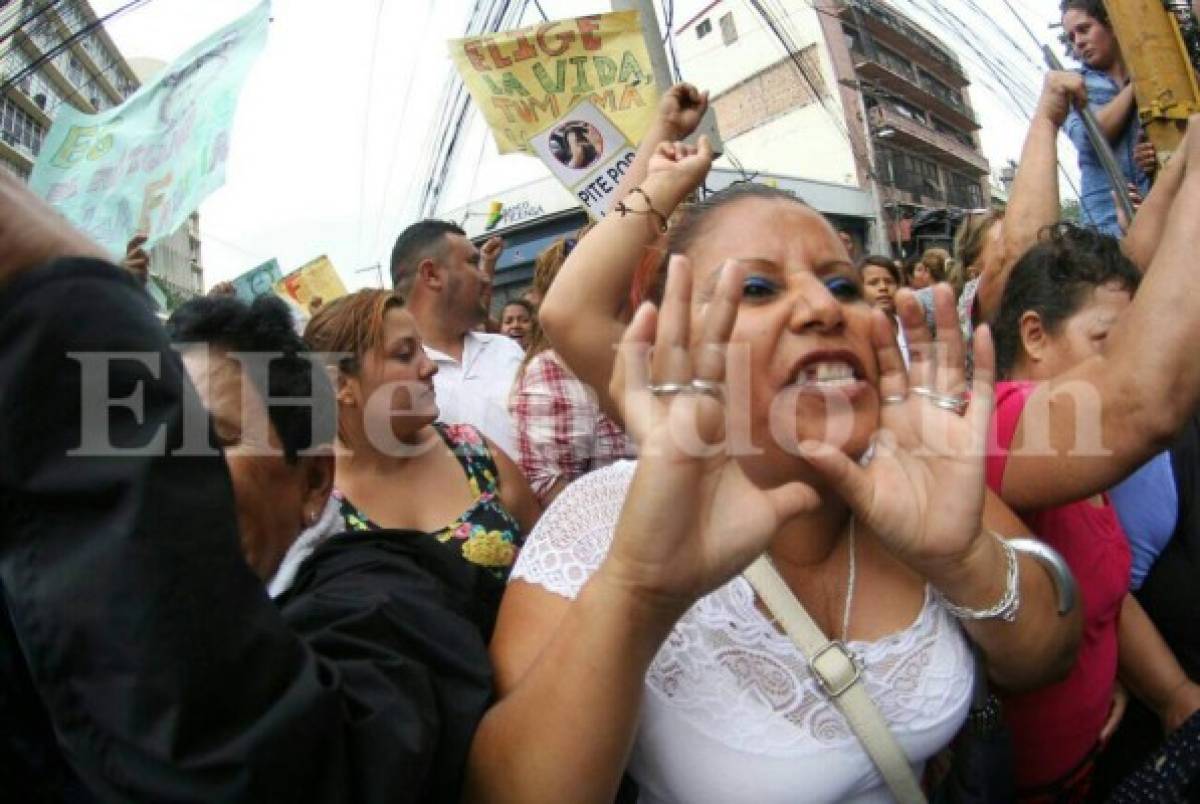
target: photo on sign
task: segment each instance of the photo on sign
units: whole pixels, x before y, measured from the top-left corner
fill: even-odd
[[[596,164],[604,156],[604,138],[598,128],[590,123],[580,120],[571,120],[556,127],[549,135],[549,146],[555,158],[563,165],[574,170],[585,170]]]

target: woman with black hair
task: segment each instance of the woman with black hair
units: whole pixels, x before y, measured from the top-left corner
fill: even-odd
[[[1005,700],[1005,715],[1013,732],[1019,790],[1026,801],[1075,800],[1091,787],[1095,757],[1120,720],[1124,702],[1114,686],[1118,678],[1155,711],[1168,731],[1182,725],[1200,708],[1200,687],[1190,681],[1130,591],[1130,545],[1109,497],[1110,490],[1168,446],[1200,402],[1200,369],[1192,355],[1200,318],[1197,283],[1190,258],[1200,214],[1200,136],[1191,129],[1178,159],[1146,202],[1152,212],[1131,236],[1135,257],[1149,264],[1144,277],[1115,239],[1091,230],[1062,225],[1050,229],[1018,260],[1005,258],[1003,296],[992,328],[996,339],[998,384],[992,452],[988,460],[988,484],[1066,559],[1079,580],[1084,606],[1084,638],[1076,664],[1064,682]],[[1044,121],[1030,128],[1004,231],[1007,242],[1056,215],[1055,126]]]

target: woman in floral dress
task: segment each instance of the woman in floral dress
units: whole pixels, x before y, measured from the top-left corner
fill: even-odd
[[[337,495],[349,530],[384,528],[424,531],[460,554],[462,558],[505,580],[526,534],[541,512],[523,475],[513,462],[470,425],[440,423],[432,379],[438,368],[425,354],[412,316],[405,310],[403,300],[387,291],[365,290],[339,299],[321,309],[308,325],[304,337],[314,352],[326,354],[330,370],[335,372],[338,413]]]

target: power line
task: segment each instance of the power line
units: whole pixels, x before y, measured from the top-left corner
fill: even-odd
[[[130,0],[130,1],[106,15],[87,25],[65,39],[61,43],[45,53],[40,57],[31,61],[28,67],[20,71],[14,76],[0,85],[0,94],[2,94],[45,64],[62,53],[73,44],[104,24],[127,11],[148,4],[152,0]]]
[[[384,0],[376,0],[376,8],[373,31],[372,44],[370,52],[365,107],[362,128],[362,144],[360,152],[360,172],[358,212],[357,216],[358,228],[356,242],[361,258],[366,188],[366,178],[368,159],[370,122],[381,24]]]
[[[64,0],[48,0],[48,2],[39,9],[33,12],[24,19],[16,23],[14,27],[4,34],[0,35],[0,44],[8,39],[13,37],[16,32],[23,29],[25,25],[32,21],[63,1]],[[13,11],[12,15],[7,19],[11,20],[18,15],[21,6],[16,6]]]
[[[371,243],[373,249],[378,247],[388,203],[390,189],[397,160],[401,149],[394,145],[385,175],[383,194],[376,219],[376,227]],[[391,140],[397,140],[405,120],[405,114],[417,72],[419,52],[414,48],[412,63],[407,71],[408,75],[399,106],[400,111],[396,134]],[[432,17],[433,0],[428,0],[422,30],[421,41],[425,41]],[[410,188],[413,174],[410,173]]]
[[[1017,109],[1028,123],[1032,121],[1032,112],[1027,111],[1018,99],[1005,79],[990,58],[981,53],[973,42],[965,22],[942,4],[921,0],[923,9],[934,19],[940,19],[943,23],[947,22],[948,17],[942,16],[938,12],[946,12],[958,23],[957,27],[952,23],[948,24],[979,58],[984,68],[988,70],[1012,100]],[[1056,159],[1061,174],[1076,197],[1080,197],[1079,189],[1063,164],[1061,159]],[[991,25],[998,27],[993,20],[988,20]],[[909,0],[912,5],[916,5],[915,0]],[[1010,37],[1008,41],[1015,46]]]

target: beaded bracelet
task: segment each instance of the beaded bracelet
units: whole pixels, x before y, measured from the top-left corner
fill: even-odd
[[[990,608],[981,610],[967,608],[953,603],[938,592],[934,592],[945,609],[957,619],[977,621],[999,619],[1010,623],[1015,621],[1020,607],[1020,594],[1019,563],[1015,549],[1004,538],[989,530],[990,535],[998,540],[1004,551],[1007,565],[1005,590],[1000,600]]]
[[[645,199],[647,206],[647,210],[635,210],[631,209],[625,204],[624,200],[620,201],[615,205],[614,209],[623,217],[627,214],[654,215],[658,220],[659,232],[665,234],[668,230],[668,224],[666,216],[653,207],[653,203],[647,193],[639,187],[631,189],[629,195],[638,194]]]

